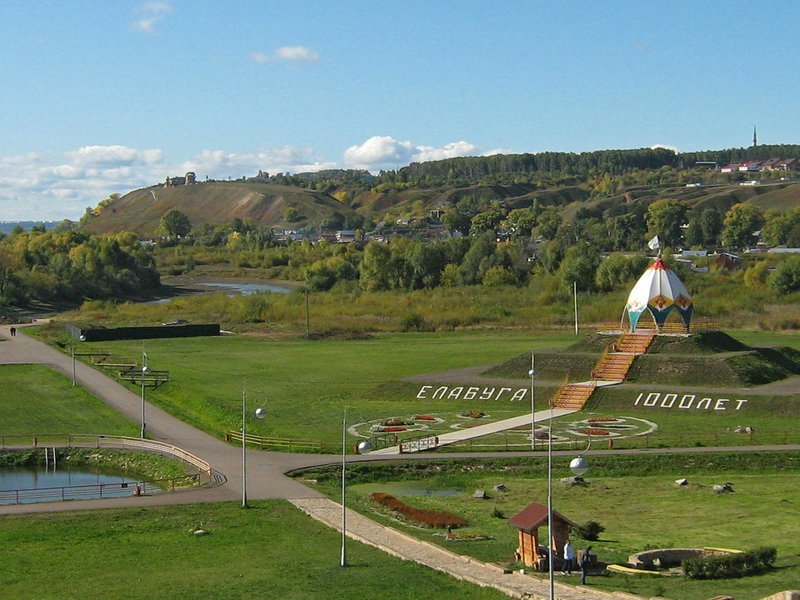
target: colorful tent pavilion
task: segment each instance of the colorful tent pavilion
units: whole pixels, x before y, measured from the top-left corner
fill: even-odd
[[[688,330],[693,311],[693,304],[687,289],[675,273],[664,264],[659,257],[643,274],[630,292],[626,305],[626,309],[629,319],[631,332],[635,331],[640,317],[646,309],[650,312],[658,329],[662,327],[671,312],[677,311],[683,323],[685,329]]]

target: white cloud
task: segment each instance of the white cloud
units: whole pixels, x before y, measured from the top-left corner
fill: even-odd
[[[423,162],[440,160],[457,157],[473,155],[477,152],[477,147],[470,143],[465,141],[460,141],[447,144],[441,148],[437,148],[425,146],[420,146],[417,148],[418,152],[414,155],[413,160],[417,162]]]
[[[253,61],[260,64],[285,61],[290,62],[317,62],[319,59],[319,54],[315,51],[307,47],[301,46],[285,46],[276,49],[270,56],[258,51],[251,52],[250,56]]]
[[[132,26],[134,30],[153,35],[156,31],[156,27],[173,9],[169,2],[161,1],[163,2],[148,2],[141,4],[137,7],[136,12],[142,16],[134,22]]]
[[[278,48],[275,52],[275,56],[281,59],[290,61],[315,62],[320,59],[318,53],[306,47],[300,46],[287,46]]]
[[[344,154],[344,162],[352,167],[371,170],[388,169],[393,169],[404,166],[411,162],[425,162],[463,156],[475,155],[478,150],[476,146],[466,141],[451,142],[441,147],[422,146],[415,146],[409,141],[399,141],[389,136],[373,136],[361,144],[349,147]]]
[[[410,141],[400,142],[389,136],[373,136],[361,144],[349,147],[344,154],[344,161],[352,167],[369,169],[380,168],[394,168],[405,165],[410,162],[415,149]]]
[[[66,153],[74,163],[87,166],[109,166],[129,164],[154,164],[160,162],[162,158],[161,150],[151,149],[141,151],[121,145],[113,145],[107,146],[93,145],[81,147],[78,151]]]
[[[681,152],[680,151],[677,147],[669,145],[659,144],[655,144],[650,147],[650,149],[665,149],[670,150],[676,153],[676,154]]]
[[[286,146],[279,148],[266,149],[244,153],[226,153],[222,151],[205,150],[182,165],[182,170],[189,171],[195,171],[198,175],[203,174],[213,178],[253,176],[260,170],[273,174],[280,172],[285,173],[293,173],[313,171],[335,168],[337,163],[322,161],[316,158],[314,148]]]

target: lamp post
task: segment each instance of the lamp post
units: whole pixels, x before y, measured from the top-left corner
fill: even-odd
[[[554,561],[553,557],[554,551],[553,545],[554,540],[553,523],[552,492],[552,446],[553,428],[552,424],[553,416],[553,407],[551,404],[550,411],[550,429],[548,433],[548,467],[547,476],[548,488],[547,501],[548,523],[548,568],[549,590],[549,599],[554,600]],[[570,462],[570,468],[575,475],[579,477],[583,476],[589,469],[589,465],[583,455],[589,448],[591,444],[591,436],[589,436],[587,448],[577,457]]]
[[[76,373],[75,350],[74,339],[71,344],[71,348],[72,370],[72,386],[75,387],[76,385]]]
[[[342,429],[342,471],[341,475],[342,481],[341,489],[342,499],[342,530],[341,547],[340,566],[343,567],[347,566],[346,553],[346,411],[346,407],[343,414]]]
[[[347,566],[346,551],[346,411],[346,407],[344,410],[342,426],[342,468],[341,474],[342,482],[341,490],[342,500],[342,532],[341,545],[340,566],[343,567]],[[368,440],[364,440],[358,444],[358,454],[370,452],[373,448],[372,443]]]
[[[531,380],[531,449],[535,451],[535,401],[534,380],[535,374],[536,376],[534,353],[531,351],[531,368],[528,373]]]
[[[247,509],[247,468],[246,445],[246,424],[247,420],[246,401],[246,388],[243,384],[242,401],[242,507]],[[257,419],[263,419],[266,415],[266,410],[262,408],[258,408],[253,412]]]
[[[144,440],[146,432],[145,409],[145,375],[149,370],[147,363],[147,355],[144,351],[142,355],[141,384],[141,428],[140,437]]]

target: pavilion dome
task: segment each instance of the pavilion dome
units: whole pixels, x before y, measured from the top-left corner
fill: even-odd
[[[646,309],[650,312],[658,328],[662,326],[671,312],[676,309],[687,330],[693,313],[693,304],[690,296],[685,286],[674,271],[669,269],[659,257],[645,272],[633,287],[628,297],[626,308],[629,318],[631,331],[635,331],[640,317]]]

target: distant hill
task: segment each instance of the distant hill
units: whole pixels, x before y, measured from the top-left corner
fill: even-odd
[[[737,202],[750,202],[764,209],[786,210],[800,204],[800,181],[766,178],[757,185],[741,185],[742,181],[762,174],[720,175],[706,163],[755,158],[800,156],[800,146],[783,145],[681,154],[666,149],[606,150],[587,153],[548,153],[456,158],[412,165],[375,176],[360,170],[333,170],[292,175],[259,173],[255,177],[234,181],[214,181],[174,187],[155,186],[130,192],[123,197],[100,203],[85,228],[100,233],[127,229],[147,238],[154,235],[162,215],[173,207],[188,215],[193,227],[229,222],[235,219],[251,219],[260,226],[311,230],[371,227],[382,221],[390,223],[405,217],[425,217],[433,211],[447,210],[465,200],[484,209],[495,203],[507,211],[531,206],[534,200],[541,206],[556,206],[565,218],[608,215],[666,197],[685,202],[694,214],[708,206],[724,211]]]
[[[187,214],[194,228],[206,223],[217,224],[231,221],[236,218],[249,219],[262,226],[282,225],[288,228],[298,229],[309,225],[318,227],[327,222],[337,227],[344,226],[348,217],[354,215],[355,211],[326,194],[301,188],[268,184],[236,182],[209,182],[175,187],[154,186],[133,191],[104,206],[97,216],[86,225],[87,230],[98,233],[106,233],[126,229],[145,237],[154,236],[162,215],[172,208]]]
[[[0,221],[0,233],[4,233],[7,234],[12,232],[15,227],[20,226],[26,231],[30,231],[33,226],[38,225],[43,225],[47,231],[52,229],[61,223],[58,221]]]

